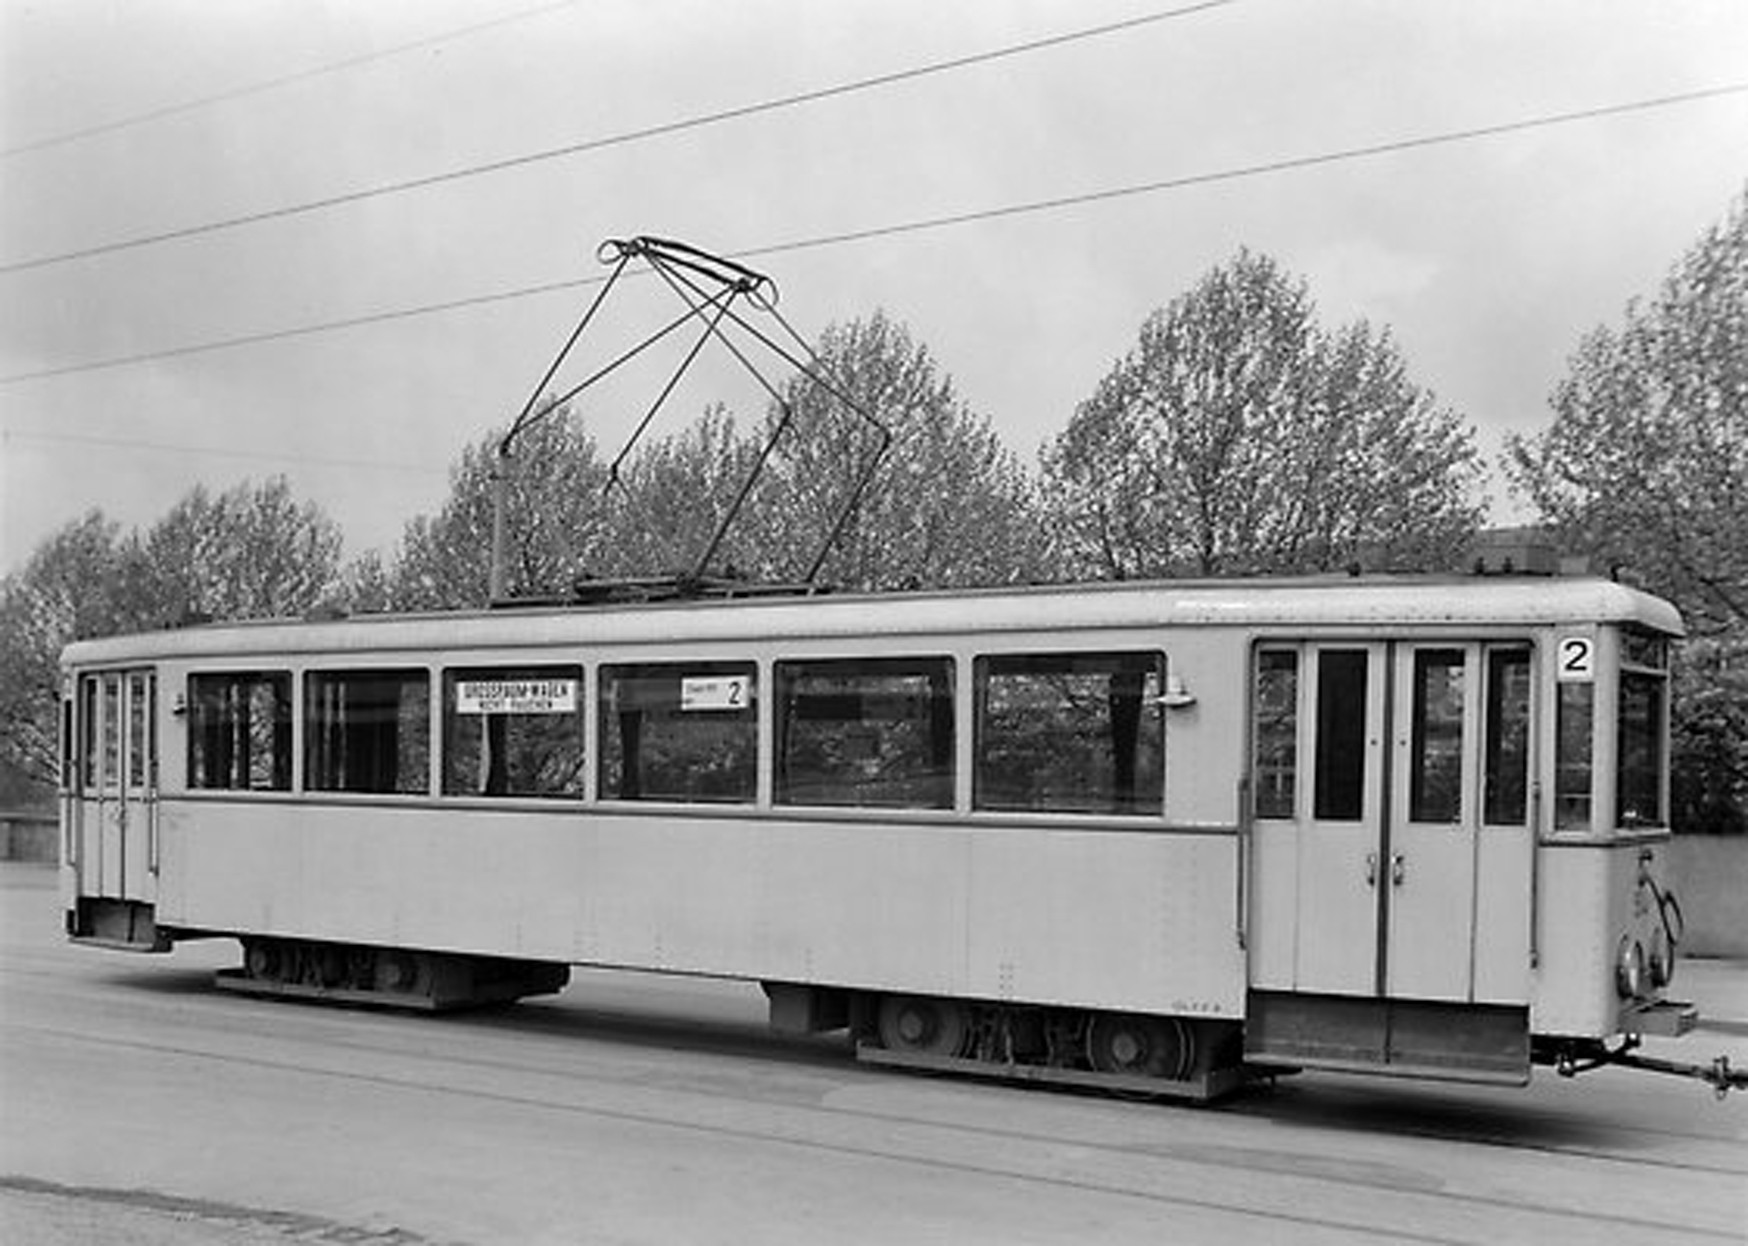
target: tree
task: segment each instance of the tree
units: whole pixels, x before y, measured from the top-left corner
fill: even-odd
[[[58,763],[59,654],[71,641],[178,624],[192,617],[237,618],[300,614],[332,598],[339,583],[340,534],[337,525],[313,505],[298,505],[282,477],[257,486],[246,482],[216,497],[197,486],[152,528],[122,536],[119,526],[95,510],[48,537],[20,571],[0,583],[0,708],[0,768],[26,776],[42,790],[53,786]]]
[[[144,534],[136,532],[120,546],[122,597],[131,613],[130,624],[140,628],[173,625],[190,618],[232,619],[295,616],[311,610],[332,595],[340,579],[342,538],[338,525],[313,504],[296,502],[284,477],[274,477],[258,485],[246,481],[216,496],[198,485]]]
[[[1513,485],[1531,500],[1571,547],[1628,573],[1679,604],[1700,633],[1734,632],[1748,625],[1748,392],[1748,196],[1746,191],[1722,224],[1713,228],[1673,267],[1655,301],[1629,304],[1621,328],[1599,327],[1583,340],[1553,398],[1554,424],[1541,435],[1511,439],[1508,468]]]
[[[1045,487],[1060,564],[1073,576],[1109,578],[1329,570],[1360,561],[1429,569],[1453,564],[1472,536],[1481,514],[1475,495],[1482,468],[1469,429],[1411,379],[1393,338],[1361,322],[1332,333],[1321,328],[1305,284],[1288,278],[1271,259],[1244,251],[1144,322],[1135,349],[1117,362],[1043,455]]]
[[[1748,195],[1746,191],[1673,267],[1653,301],[1629,303],[1619,328],[1599,327],[1583,339],[1552,399],[1553,424],[1542,434],[1510,440],[1508,470],[1513,486],[1530,499],[1568,547],[1676,602],[1695,636],[1676,657],[1673,773],[1675,826],[1683,830],[1748,829],[1748,238]]]
[[[95,510],[51,535],[38,547],[24,567],[0,583],[0,632],[7,640],[0,647],[0,765],[47,794],[55,783],[58,767],[59,653],[66,643],[118,631],[129,612],[119,600],[118,525]]]
[[[602,570],[589,562],[607,523],[603,495],[608,473],[598,459],[596,442],[571,409],[559,406],[528,426],[517,439],[506,465],[506,592],[511,596],[546,596],[565,593],[578,577]],[[388,605],[398,609],[481,607],[489,602],[495,474],[501,429],[464,451],[461,462],[452,470],[449,496],[439,514],[409,521],[388,579]]]
[[[907,328],[878,311],[866,320],[826,328],[815,349],[829,388],[797,375],[783,391],[794,415],[776,445],[755,495],[741,550],[765,575],[782,580],[805,576],[883,442],[879,434],[838,395],[845,395],[892,434],[873,476],[823,564],[822,581],[857,589],[994,584],[1037,577],[1043,564],[1031,481],[985,420],[973,414],[925,347],[913,340]],[[766,417],[765,436],[775,429],[782,413],[774,408]]]
[[[773,403],[756,435],[744,433],[728,410],[715,406],[678,434],[637,445],[612,477],[576,415],[562,408],[528,426],[515,445],[507,512],[510,595],[563,595],[580,578],[661,576],[693,573],[748,480],[753,485],[703,573],[792,582],[806,575],[881,443],[880,435],[832,389],[845,393],[893,431],[892,443],[824,565],[822,583],[858,588],[999,583],[1033,575],[1040,556],[1028,478],[985,421],[973,417],[929,355],[902,327],[876,312],[872,319],[826,330],[818,348],[830,389],[798,374],[782,388],[792,416]],[[439,515],[408,524],[384,594],[364,596],[400,608],[481,605],[488,599],[495,433],[467,452],[452,475],[451,495]]]

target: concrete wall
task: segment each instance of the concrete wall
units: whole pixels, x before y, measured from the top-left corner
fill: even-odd
[[[0,810],[0,859],[51,863],[58,861],[59,840],[56,814],[51,812]]]
[[[1676,836],[1669,845],[1667,883],[1678,897],[1686,922],[1686,937],[1680,950],[1681,956],[1748,958],[1748,836],[1687,836]]]

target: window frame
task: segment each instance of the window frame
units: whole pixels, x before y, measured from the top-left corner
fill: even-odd
[[[299,700],[296,676],[290,668],[259,666],[243,668],[191,668],[186,672],[182,682],[185,711],[184,790],[191,793],[284,794],[296,790],[298,775],[297,725],[299,716]],[[275,759],[270,749],[269,763],[274,771],[283,775],[283,782],[264,786],[200,783],[196,781],[196,753],[202,743],[203,701],[195,681],[222,680],[233,688],[247,681],[246,687],[271,686],[275,680],[283,681],[281,689],[284,720],[270,725],[276,747],[279,732],[283,732],[284,758]],[[230,770],[235,774],[235,756],[233,752]]]
[[[891,814],[951,814],[960,808],[963,726],[960,722],[963,656],[953,651],[933,651],[904,654],[809,654],[802,652],[772,659],[770,676],[772,711],[768,745],[772,778],[771,809],[802,809]],[[811,792],[797,799],[790,774],[791,722],[879,723],[883,719],[860,716],[855,719],[790,714],[795,697],[791,678],[854,677],[857,668],[872,675],[920,678],[930,681],[926,715],[886,721],[919,723],[928,718],[923,747],[931,754],[929,766],[898,778],[899,783],[932,786],[937,792],[932,800],[815,799]],[[905,695],[877,691],[870,693],[843,690],[819,695],[838,699]],[[946,740],[934,737],[940,714],[946,718]],[[944,691],[934,691],[933,677],[944,673]],[[866,797],[866,788],[851,782],[848,789]]]
[[[561,801],[580,804],[588,798],[589,754],[589,674],[581,661],[471,661],[463,658],[442,664],[432,682],[440,702],[433,708],[440,723],[431,748],[437,794],[445,799]],[[477,766],[492,736],[492,723],[502,723],[506,763],[504,778],[507,787],[515,770],[507,761],[518,753],[511,729],[511,719],[538,719],[548,715],[523,712],[463,714],[457,706],[460,685],[466,680],[529,683],[569,681],[574,685],[575,707],[550,716],[568,720],[574,729],[567,739],[574,744],[574,786],[564,790],[498,792],[454,785],[457,741],[463,734],[459,728],[463,719],[481,718],[480,737],[473,760]]]
[[[976,814],[1061,818],[1086,817],[1122,819],[1127,822],[1165,817],[1167,717],[1162,701],[1169,681],[1170,657],[1157,643],[1127,646],[1111,645],[1095,648],[1050,648],[1044,645],[1022,649],[975,653],[970,660],[969,807]],[[1108,781],[1069,789],[1033,792],[1033,804],[996,802],[990,794],[991,684],[995,679],[1071,677],[1112,678],[1121,673],[1139,673],[1130,755],[1125,763],[1116,751],[1115,694],[1106,693],[1102,717],[1109,730],[1102,762],[1107,763]],[[1118,791],[1125,764],[1130,772],[1127,796]],[[1049,739],[1080,740],[1084,735],[1072,732]]]
[[[592,667],[591,716],[593,720],[593,755],[587,761],[598,803],[636,807],[655,804],[680,805],[704,810],[762,808],[762,777],[772,745],[767,739],[764,708],[768,679],[767,665],[752,656],[680,659],[631,654],[621,660],[596,662]],[[687,713],[706,715],[694,721],[704,726],[741,725],[750,741],[750,755],[742,766],[741,785],[731,794],[678,793],[672,792],[623,794],[624,766],[617,747],[610,756],[609,739],[622,746],[622,729],[610,720],[618,712],[617,695],[621,680],[651,681],[676,679],[676,716],[662,722],[685,723]],[[684,685],[688,676],[696,680],[746,678],[746,703],[738,708],[702,706],[691,712],[683,709]],[[609,768],[618,757],[619,783],[610,783]],[[638,788],[644,787],[645,766],[639,749]]]
[[[371,664],[356,666],[311,665],[302,671],[299,711],[303,725],[299,769],[303,793],[326,798],[374,797],[431,798],[440,786],[435,766],[441,736],[433,721],[436,678],[430,665]],[[332,749],[331,726],[315,709],[320,688],[328,682],[345,680],[386,682],[395,678],[402,687],[423,686],[422,714],[410,716],[397,697],[395,741],[397,787],[358,786],[318,780],[318,767],[334,765],[322,755]],[[418,767],[406,767],[399,727],[402,721],[418,724],[423,734],[423,764],[419,786],[398,786],[404,768],[406,781],[410,783]],[[375,725],[380,730],[385,723],[353,723],[355,730]],[[381,706],[366,706],[367,712]]]

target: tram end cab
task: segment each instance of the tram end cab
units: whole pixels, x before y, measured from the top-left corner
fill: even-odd
[[[1669,879],[1670,648],[1681,629],[1647,614],[1582,631],[1564,632],[1555,640],[1552,739],[1552,796],[1537,852],[1536,891],[1535,992],[1531,1010],[1533,1059],[1567,1076],[1610,1064],[1694,1077],[1713,1085],[1719,1094],[1748,1085],[1748,1073],[1731,1070],[1724,1056],[1704,1066],[1646,1057],[1638,1053],[1645,1038],[1676,1038],[1692,1032],[1700,1020],[1697,1006],[1681,997],[1678,964],[1685,927],[1680,901]]]

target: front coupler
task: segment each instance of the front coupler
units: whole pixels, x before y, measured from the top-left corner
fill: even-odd
[[[1711,1085],[1720,1100],[1732,1089],[1748,1089],[1748,1070],[1733,1070],[1728,1056],[1720,1054],[1709,1064],[1693,1064],[1637,1054],[1640,1038],[1629,1035],[1618,1048],[1610,1048],[1600,1042],[1580,1052],[1571,1046],[1563,1047],[1554,1058],[1556,1073],[1568,1078],[1599,1068],[1612,1065],[1696,1079]]]

